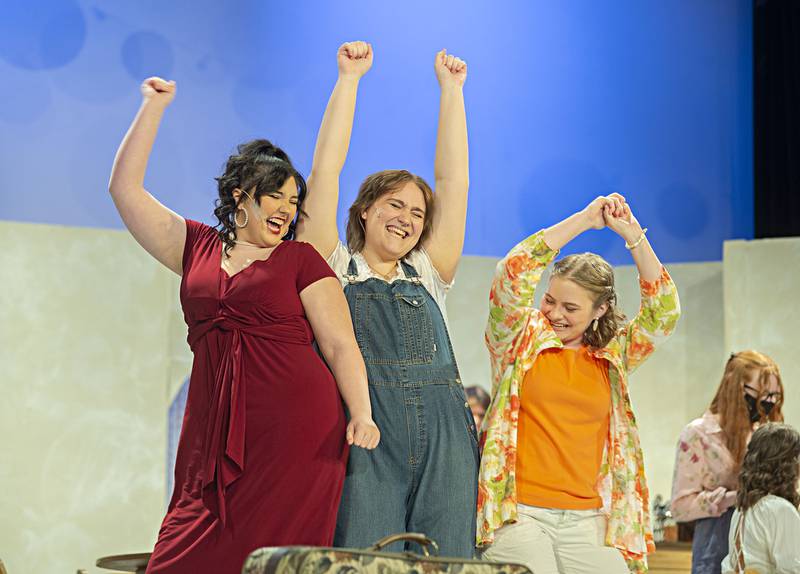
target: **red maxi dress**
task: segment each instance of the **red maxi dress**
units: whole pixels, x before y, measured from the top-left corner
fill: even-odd
[[[239,573],[247,554],[258,547],[295,544],[331,546],[346,466],[345,415],[335,380],[312,346],[313,335],[298,293],[317,280],[335,275],[314,248],[305,242],[285,241],[277,246],[266,261],[257,261],[230,278],[221,268],[222,244],[213,228],[188,219],[180,296],[194,357],[186,408],[176,457],[175,488],[146,573],[151,574]]]

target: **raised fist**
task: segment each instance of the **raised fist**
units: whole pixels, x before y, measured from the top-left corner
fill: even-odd
[[[176,83],[173,81],[167,81],[158,77],[151,77],[143,81],[140,88],[143,98],[148,101],[153,101],[166,106],[173,100],[176,90]]]
[[[337,61],[340,76],[359,78],[365,74],[371,67],[373,60],[373,53],[371,44],[361,41],[342,43],[337,52]]]
[[[434,67],[438,81],[441,87],[450,84],[458,86],[463,86],[467,75],[467,66],[466,62],[456,56],[450,55],[449,56],[444,49],[436,54]]]

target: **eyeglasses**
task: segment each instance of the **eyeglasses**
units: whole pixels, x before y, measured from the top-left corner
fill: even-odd
[[[775,402],[779,401],[782,397],[782,393],[779,391],[764,393],[762,394],[760,390],[753,387],[745,384],[744,388],[753,392],[756,397],[762,397],[766,400],[771,402]]]

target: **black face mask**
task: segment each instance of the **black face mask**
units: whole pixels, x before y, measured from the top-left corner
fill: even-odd
[[[757,399],[751,395],[745,393],[744,397],[748,407],[750,422],[755,423],[761,419],[761,415],[758,410],[757,403]],[[765,416],[769,416],[769,415],[775,404],[775,403],[763,400],[760,403]]]

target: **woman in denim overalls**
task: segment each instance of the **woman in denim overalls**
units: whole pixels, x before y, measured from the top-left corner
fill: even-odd
[[[476,431],[460,378],[448,332],[444,304],[463,247],[468,181],[468,154],[463,92],[467,64],[443,51],[436,55],[435,70],[441,89],[440,115],[435,165],[436,195],[422,178],[403,170],[388,170],[368,176],[349,211],[346,248],[338,239],[336,216],[340,174],[348,149],[359,79],[372,65],[372,47],[364,42],[342,44],[337,53],[339,77],[328,104],[318,136],[304,213],[298,227],[298,240],[308,241],[323,255],[341,279],[350,308],[358,342],[367,367],[373,417],[381,432],[381,444],[372,452],[351,451],[335,536],[336,546],[367,547],[385,535],[408,531],[422,532],[439,543],[441,555],[472,557],[475,537],[478,453]],[[403,550],[402,542],[392,549]]]

